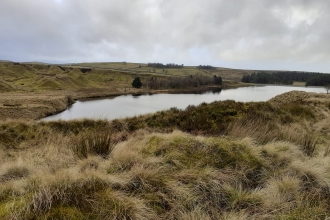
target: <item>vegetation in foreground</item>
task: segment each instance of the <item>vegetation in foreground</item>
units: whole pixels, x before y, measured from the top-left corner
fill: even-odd
[[[291,92],[276,97],[268,102],[253,103],[217,102],[208,105],[204,104],[197,107],[189,107],[184,111],[174,109],[144,116],[109,122],[103,121],[84,120],[80,121],[34,122],[12,121],[2,122],[0,126],[0,219],[7,219],[324,219],[330,216],[330,147],[330,119],[330,102],[327,95],[301,92]]]

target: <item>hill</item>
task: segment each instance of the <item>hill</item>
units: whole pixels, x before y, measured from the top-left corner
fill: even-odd
[[[0,82],[8,87],[10,87],[16,91],[20,91],[63,90],[73,90],[81,88],[131,88],[130,84],[132,80],[137,75],[145,79],[151,76],[163,78],[174,77],[181,77],[198,74],[209,76],[217,75],[222,77],[226,80],[234,80],[239,81],[243,75],[252,71],[246,70],[240,70],[221,68],[217,68],[214,70],[201,70],[194,67],[185,67],[181,69],[175,69],[175,68],[163,70],[148,67],[147,64],[124,63],[90,63],[54,65],[39,63],[28,63],[0,62]]]

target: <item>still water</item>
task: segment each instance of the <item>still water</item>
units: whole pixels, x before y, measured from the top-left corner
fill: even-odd
[[[47,121],[54,120],[68,120],[85,118],[100,119],[109,119],[109,120],[134,116],[149,113],[153,113],[161,110],[165,110],[174,107],[181,109],[185,109],[188,105],[198,105],[204,102],[209,103],[216,101],[231,100],[246,102],[266,101],[280,94],[295,90],[311,92],[324,93],[325,89],[321,87],[307,87],[281,86],[254,86],[252,87],[245,87],[233,89],[223,90],[220,92],[209,92],[201,94],[161,94],[133,96],[134,95],[125,95],[112,98],[108,98],[84,101],[78,101],[69,108],[61,113],[42,119]]]

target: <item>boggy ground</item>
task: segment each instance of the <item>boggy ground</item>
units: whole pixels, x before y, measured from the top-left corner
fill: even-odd
[[[231,101],[217,102],[188,108],[184,110],[173,109],[139,117],[110,121],[94,121],[94,120],[42,122],[8,120],[0,125],[0,219],[325,219],[330,216],[330,132],[329,127],[330,101],[328,95],[302,92],[289,92],[274,98],[268,102],[250,103],[240,103]]]

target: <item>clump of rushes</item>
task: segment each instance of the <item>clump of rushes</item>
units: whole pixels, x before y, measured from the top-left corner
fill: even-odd
[[[317,140],[314,136],[309,134],[305,134],[302,140],[303,144],[302,142],[302,149],[304,153],[308,156],[313,156],[316,152],[317,148],[316,147]]]
[[[111,134],[107,132],[103,131],[103,132],[92,131],[90,132],[82,133],[77,136],[73,147],[73,150],[79,158],[87,158],[89,154],[98,155],[104,158],[108,158],[107,157],[112,151],[114,147],[114,144],[111,137]]]
[[[74,100],[71,95],[69,95],[66,97],[68,105],[70,105],[74,104],[75,101]]]

